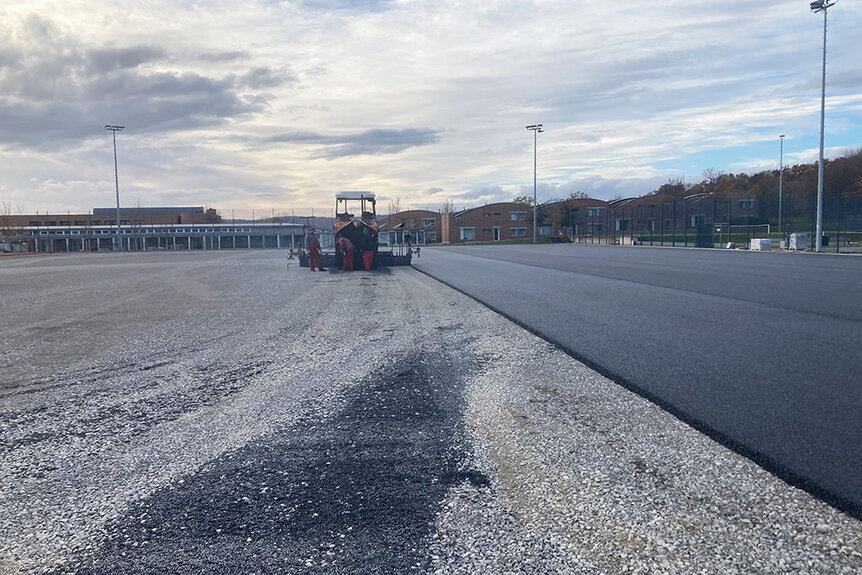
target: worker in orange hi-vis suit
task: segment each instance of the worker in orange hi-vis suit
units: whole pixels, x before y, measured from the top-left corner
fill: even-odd
[[[314,271],[316,266],[319,271],[327,271],[322,266],[320,258],[320,244],[314,228],[310,228],[305,238],[305,245],[309,252],[309,259],[308,257],[310,271]]]
[[[353,264],[354,262],[354,245],[350,240],[344,237],[339,237],[337,241],[337,248],[342,256],[342,269],[345,271],[352,271],[354,268]]]
[[[372,228],[368,226],[363,226],[360,245],[362,252],[363,265],[365,270],[371,270],[373,265],[373,260],[378,244],[378,233]]]

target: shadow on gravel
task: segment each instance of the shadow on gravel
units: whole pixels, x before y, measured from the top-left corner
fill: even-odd
[[[431,564],[425,550],[426,539],[433,531],[436,512],[449,487],[465,480],[477,485],[488,485],[488,478],[464,465],[469,449],[464,436],[462,382],[466,371],[441,358],[416,356],[352,390],[343,411],[321,420],[305,419],[293,429],[249,445],[214,462],[211,466],[134,507],[95,553],[70,570],[79,573],[259,573],[401,573],[426,571]]]

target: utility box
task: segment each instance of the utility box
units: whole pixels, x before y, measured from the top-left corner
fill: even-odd
[[[794,233],[790,235],[789,246],[788,250],[794,250],[798,251],[807,249],[808,235],[804,233]]]
[[[756,238],[751,240],[750,250],[755,251],[770,251],[772,248],[772,243],[771,239],[767,238],[762,238],[758,239]]]

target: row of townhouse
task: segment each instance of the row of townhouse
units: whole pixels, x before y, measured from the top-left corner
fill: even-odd
[[[757,211],[757,199],[746,192],[723,192],[712,194],[697,194],[683,198],[652,195],[608,201],[590,198],[574,198],[546,203],[538,207],[536,231],[539,238],[602,238],[624,243],[662,232],[683,232],[721,225],[755,223]],[[397,242],[399,238],[407,238],[414,244],[483,242],[533,239],[533,210],[531,206],[513,202],[500,202],[446,214],[425,210],[410,210],[381,218],[380,229],[384,243]]]

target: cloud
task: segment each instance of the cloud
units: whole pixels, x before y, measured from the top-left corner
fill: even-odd
[[[394,0],[302,0],[301,5],[307,8],[320,11],[338,10],[361,11],[378,12],[387,9]]]
[[[391,154],[396,154],[410,148],[437,143],[440,138],[440,131],[427,128],[408,128],[406,129],[375,129],[355,134],[350,134],[335,136],[325,136],[311,132],[286,133],[270,137],[266,141],[278,143],[311,143],[323,146],[322,150],[315,153],[313,157],[329,159],[351,156]]]
[[[249,52],[240,50],[236,50],[232,51],[227,51],[204,53],[200,54],[195,57],[198,60],[206,62],[230,62],[240,60],[246,60],[251,58],[251,54]]]
[[[142,45],[126,48],[107,48],[103,47],[91,49],[86,51],[82,60],[84,71],[90,74],[107,74],[119,70],[136,68],[148,62],[160,60],[165,57],[164,51],[153,46]]]
[[[238,77],[237,81],[241,85],[254,89],[272,88],[296,81],[296,77],[287,70],[276,70],[263,66],[258,66],[250,69],[244,74]]]
[[[7,41],[0,48],[0,112],[0,142],[6,145],[45,150],[60,149],[94,136],[104,123],[121,123],[138,133],[179,129],[189,130],[220,125],[230,120],[262,113],[268,109],[270,96],[259,91],[295,81],[286,69],[275,70],[261,65],[250,67],[243,73],[213,77],[191,69],[177,71],[164,69],[173,63],[170,55],[161,47],[142,44],[126,47],[110,45],[86,47],[78,41],[61,33],[50,21],[31,16],[22,23],[22,34],[30,40],[27,52]],[[239,53],[233,53],[228,59],[239,59]]]

